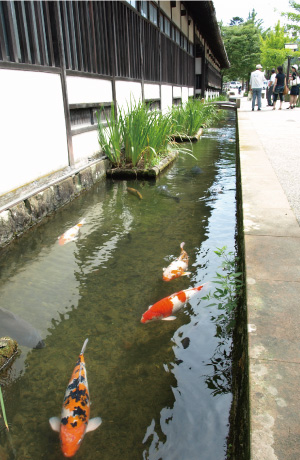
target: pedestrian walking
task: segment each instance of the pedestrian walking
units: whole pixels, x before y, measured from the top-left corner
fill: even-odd
[[[262,110],[261,109],[261,94],[265,79],[264,73],[262,71],[262,67],[260,64],[256,65],[256,70],[251,73],[250,82],[250,89],[252,89],[252,111],[254,111],[255,103],[255,102],[257,98],[258,111]]]
[[[273,106],[273,90],[276,74],[276,72],[274,68],[273,68],[271,72],[270,81],[269,79],[268,85],[267,96],[268,102],[268,106]]]
[[[291,109],[295,108],[299,94],[300,78],[298,72],[298,67],[296,64],[292,66],[292,75],[290,81],[291,88],[290,93],[290,106],[286,109]]]
[[[282,108],[283,96],[283,92],[286,85],[286,77],[284,73],[283,72],[283,67],[278,65],[277,70],[278,74],[277,72],[275,79],[274,87],[273,92],[273,110],[277,109],[276,108],[276,104],[278,96],[279,94],[280,101],[280,105],[279,110],[283,109]]]

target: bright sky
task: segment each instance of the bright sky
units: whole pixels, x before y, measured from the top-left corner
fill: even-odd
[[[218,22],[222,20],[224,25],[228,25],[231,19],[236,16],[240,17],[246,20],[253,7],[257,13],[257,19],[261,19],[264,21],[262,25],[265,30],[270,27],[273,28],[279,19],[283,26],[286,19],[280,16],[280,12],[294,11],[289,5],[289,0],[251,0],[247,1],[239,0],[213,0],[214,5]]]

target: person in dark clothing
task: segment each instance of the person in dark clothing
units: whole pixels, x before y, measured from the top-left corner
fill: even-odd
[[[299,82],[298,67],[296,64],[292,66],[292,75],[290,81],[291,86],[290,95],[290,105],[287,109],[292,109],[296,107],[297,100],[299,93]]]
[[[276,102],[279,94],[280,101],[280,105],[279,110],[281,110],[282,109],[283,95],[284,88],[286,84],[286,77],[284,73],[283,72],[283,67],[278,65],[277,70],[278,74],[277,72],[275,79],[273,93],[273,110],[277,109],[276,108]]]

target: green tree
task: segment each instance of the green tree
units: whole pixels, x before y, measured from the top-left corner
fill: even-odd
[[[284,45],[290,41],[289,35],[288,37],[285,32],[285,28],[280,26],[279,20],[273,30],[268,30],[264,37],[265,38],[261,37],[261,64],[265,70],[270,70],[274,67],[276,69],[279,65],[283,65],[283,64],[290,52],[291,51],[286,50]]]
[[[233,17],[230,22],[229,26],[238,25],[244,22],[244,20],[240,17]]]
[[[282,13],[282,17],[283,15],[290,23],[286,25],[287,30],[291,30],[293,37],[297,37],[298,36],[296,35],[300,33],[300,4],[293,0],[290,0],[289,3],[292,8],[296,10],[296,12],[288,12]]]
[[[221,23],[221,30],[222,36],[229,60],[231,65],[229,69],[224,70],[224,81],[241,79],[242,80],[248,80],[250,72],[254,70],[256,65],[259,61],[260,57],[260,36],[259,27],[254,23],[256,22],[252,19],[234,26],[223,26]]]

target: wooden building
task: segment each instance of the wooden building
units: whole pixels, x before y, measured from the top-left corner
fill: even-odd
[[[217,22],[212,1],[66,1],[0,1],[0,81],[1,93],[0,116],[0,196],[25,184],[67,168],[72,169],[85,163],[99,151],[94,113],[104,104],[108,114],[112,105],[126,107],[130,100],[147,100],[164,111],[174,104],[187,101],[189,97],[213,97],[221,92],[221,69],[230,66]]]

